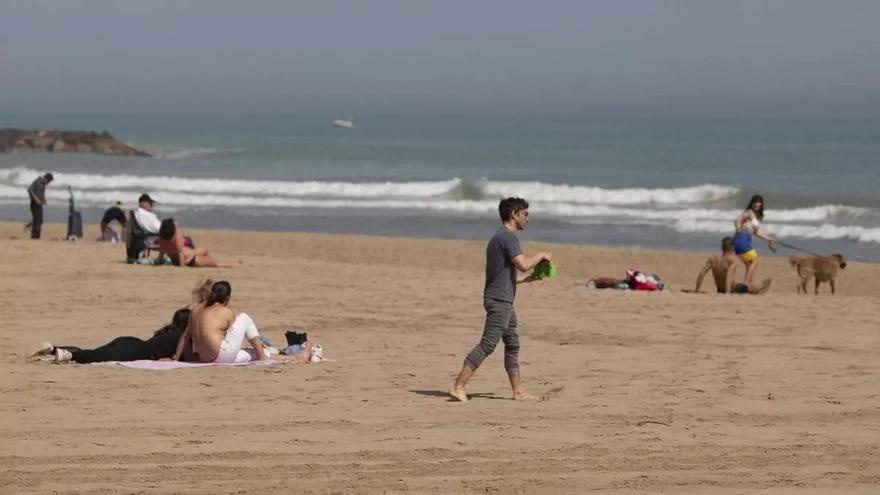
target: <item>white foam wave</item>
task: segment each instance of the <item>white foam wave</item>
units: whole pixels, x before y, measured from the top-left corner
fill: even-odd
[[[171,176],[145,176],[126,174],[111,175],[57,172],[53,184],[56,188],[70,186],[76,189],[130,189],[136,191],[147,191],[161,201],[168,193],[181,192],[204,194],[254,194],[278,196],[308,196],[361,198],[380,197],[429,197],[447,194],[462,183],[459,179],[440,181],[410,182],[340,182],[306,181],[300,182],[265,180],[238,180],[207,178],[191,178]],[[26,188],[40,172],[19,167],[11,169],[0,169],[0,179]]]
[[[463,185],[463,180],[456,178],[439,181],[403,182],[352,182],[245,180],[123,174],[112,175],[57,172],[55,176],[56,186],[71,186],[77,189],[122,189],[147,190],[159,194],[165,191],[219,194],[259,194],[285,196],[356,197],[366,198],[391,197],[427,197],[448,196]],[[691,187],[663,189],[624,188],[614,189],[533,182],[482,181],[474,186],[481,198],[492,199],[509,196],[525,197],[535,203],[544,202],[615,206],[692,204],[720,199],[738,193],[738,188],[709,184]],[[0,179],[25,187],[41,172],[21,167],[0,170]]]
[[[873,242],[880,243],[880,228],[867,227],[856,225],[836,225],[825,223],[818,225],[790,224],[786,223],[776,224],[770,223],[765,225],[765,230],[773,235],[785,238],[792,237],[811,239],[838,240],[845,239],[863,242]],[[674,229],[679,232],[686,233],[709,233],[728,234],[732,232],[731,223],[725,222],[698,220],[679,220],[674,225]]]
[[[537,200],[564,202],[579,204],[626,205],[649,204],[674,204],[706,202],[725,198],[736,194],[739,190],[734,187],[711,184],[688,187],[663,189],[633,188],[608,189],[585,186],[575,186],[564,184],[550,184],[538,182],[487,182],[483,189],[485,194],[501,197],[516,196]]]
[[[460,200],[438,197],[427,199],[415,197],[414,191],[430,189],[428,185],[408,183],[409,189],[389,188],[390,194],[380,195],[378,185],[360,184],[365,190],[345,189],[335,195],[317,198],[307,194],[302,197],[263,195],[196,194],[185,191],[158,190],[150,193],[163,205],[196,206],[277,207],[306,207],[325,208],[357,207],[446,211],[455,213],[494,212],[498,206],[495,200]],[[625,220],[670,224],[691,221],[716,222],[729,230],[741,211],[705,208],[673,209],[669,207],[636,208],[551,202],[535,202],[530,209],[537,214],[566,218],[599,218],[612,222]],[[840,205],[825,205],[815,207],[768,211],[767,220],[771,222],[818,222],[836,219],[850,219],[862,216],[880,217],[880,213],[870,209]],[[102,204],[118,201],[132,201],[140,191],[75,189],[82,194],[80,201]],[[0,198],[17,198],[26,196],[23,186],[18,187],[0,184]],[[66,200],[67,194],[64,188],[52,187],[47,190],[47,197],[54,200]]]
[[[679,232],[728,233],[733,230],[733,222],[742,210],[703,207],[688,201],[705,201],[732,193],[737,189],[711,185],[672,189],[606,189],[524,182],[485,182],[481,184],[487,199],[456,199],[453,192],[464,184],[458,179],[428,182],[366,183],[308,181],[303,182],[209,179],[121,174],[110,175],[57,172],[47,195],[52,205],[66,205],[68,185],[73,187],[82,206],[104,206],[119,200],[132,205],[139,192],[147,191],[159,201],[159,209],[167,213],[177,209],[210,208],[254,208],[283,210],[297,208],[333,209],[348,208],[443,212],[461,215],[497,215],[497,196],[522,195],[533,201],[531,209],[534,214],[581,223],[619,225],[642,225],[672,229]],[[768,211],[764,229],[781,236],[829,239],[852,239],[864,242],[880,242],[880,229],[875,228],[880,218],[880,210],[836,204]],[[0,204],[11,202],[26,202],[26,188],[40,172],[23,167],[0,169]],[[868,225],[842,225],[858,218]],[[556,197],[542,199],[542,194]],[[639,196],[630,201],[628,195]]]
[[[529,209],[562,217],[606,217],[612,219],[620,218],[672,222],[683,220],[712,220],[723,222],[730,228],[742,210],[728,210],[705,208],[674,209],[670,208],[634,208],[592,205],[583,205],[564,203],[537,203]],[[853,218],[878,213],[870,209],[840,205],[823,205],[821,206],[768,212],[767,219],[774,221],[797,222],[816,222],[841,217]]]

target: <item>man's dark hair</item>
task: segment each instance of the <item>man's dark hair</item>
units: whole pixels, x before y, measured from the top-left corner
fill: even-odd
[[[211,288],[211,292],[206,302],[206,306],[210,306],[218,303],[222,304],[228,302],[231,296],[231,285],[226,281],[218,281],[213,284]]]
[[[159,237],[166,240],[170,240],[176,232],[176,225],[173,218],[167,218],[161,221],[159,233]]]
[[[50,182],[54,180],[54,177],[52,173],[47,173],[42,177],[48,182]]]
[[[529,208],[529,203],[524,199],[517,197],[507,197],[509,198],[502,199],[499,204],[499,214],[502,221],[505,222],[509,220],[512,216],[512,215]]]
[[[727,236],[723,238],[721,242],[721,246],[722,252],[729,252],[734,250],[734,246],[733,239],[729,236]]]

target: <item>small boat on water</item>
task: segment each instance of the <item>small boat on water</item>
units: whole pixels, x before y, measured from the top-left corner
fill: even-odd
[[[354,127],[354,123],[353,119],[337,119],[332,122],[333,127],[342,128],[352,128]]]

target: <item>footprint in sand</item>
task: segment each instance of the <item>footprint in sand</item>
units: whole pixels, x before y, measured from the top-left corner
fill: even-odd
[[[538,397],[538,400],[545,401],[555,398],[561,395],[565,388],[564,386],[559,386],[561,387],[556,387],[549,390],[544,393]]]

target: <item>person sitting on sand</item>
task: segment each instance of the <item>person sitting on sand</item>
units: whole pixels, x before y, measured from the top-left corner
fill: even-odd
[[[244,313],[235,314],[228,306],[231,298],[231,285],[226,281],[218,281],[213,284],[210,295],[206,301],[194,306],[188,327],[181,337],[177,347],[178,351],[172,358],[177,360],[191,337],[194,349],[202,362],[224,363],[241,363],[257,360],[270,359],[266,354],[257,328],[251,317]],[[294,356],[274,355],[272,359],[289,361],[308,362],[312,356],[312,348],[309,344],[304,352]],[[245,338],[252,345],[252,349],[243,349],[243,342]]]
[[[738,263],[733,240],[731,237],[724,237],[721,244],[722,254],[709,257],[698,275],[694,290],[685,292],[699,293],[704,279],[707,273],[712,272],[716,286],[717,292],[722,294],[737,293],[762,294],[768,291],[773,279],[767,278],[759,286],[752,286],[742,283],[735,283],[735,274]]]
[[[155,332],[153,336],[146,341],[136,337],[128,336],[117,337],[105,345],[92,349],[82,349],[71,346],[54,346],[48,342],[44,342],[34,356],[54,354],[54,362],[59,363],[75,362],[80,363],[115,361],[158,360],[171,357],[175,352],[177,345],[187,326],[190,318],[191,310],[187,308],[176,310],[173,316],[172,322]],[[195,357],[188,353],[183,356],[184,360],[193,360]]]
[[[186,245],[184,237],[179,230],[175,222],[172,218],[163,219],[159,230],[158,248],[159,252],[170,257],[174,265],[179,266],[204,267],[231,267],[235,265],[223,264],[211,257],[206,249],[201,247],[194,248]]]

